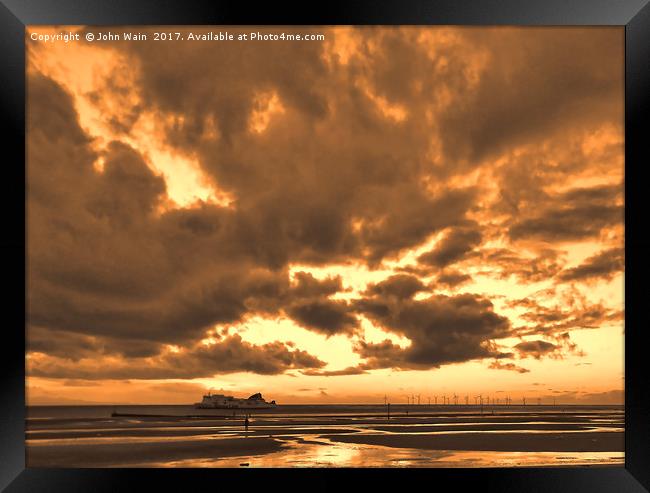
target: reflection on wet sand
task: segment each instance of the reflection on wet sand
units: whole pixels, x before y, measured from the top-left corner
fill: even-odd
[[[399,449],[368,445],[360,445],[337,443],[325,439],[318,442],[306,442],[299,440],[291,440],[292,444],[291,448],[265,455],[212,459],[194,459],[155,463],[141,463],[138,467],[240,467],[244,459],[250,467],[439,467],[530,467],[553,466],[621,465],[625,462],[623,452],[581,452],[559,455],[554,452],[506,452]]]

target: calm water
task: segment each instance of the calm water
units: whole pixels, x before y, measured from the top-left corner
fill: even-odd
[[[481,467],[623,465],[623,408],[616,406],[499,406],[482,408],[475,406],[392,406],[389,420],[384,405],[306,406],[295,405],[254,412],[246,430],[243,417],[224,410],[198,410],[190,406],[37,406],[28,408],[26,425],[27,461],[29,467]]]

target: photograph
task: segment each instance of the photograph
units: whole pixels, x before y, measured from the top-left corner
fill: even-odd
[[[74,25],[38,23],[25,26],[25,464],[26,468],[625,468],[626,462],[625,266],[626,26],[390,25]]]

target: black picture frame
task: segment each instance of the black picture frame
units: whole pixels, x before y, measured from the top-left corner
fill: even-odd
[[[151,490],[152,482],[176,489],[196,487],[189,481],[218,482],[213,488],[228,487],[229,481],[242,481],[247,489],[252,478],[283,488],[332,489],[362,473],[368,488],[391,477],[401,487],[452,487],[457,491],[473,488],[482,491],[590,491],[640,492],[650,490],[650,406],[647,364],[643,334],[650,326],[645,308],[649,262],[647,252],[650,245],[645,218],[646,182],[641,179],[643,169],[650,161],[650,152],[644,128],[650,128],[650,6],[646,0],[540,0],[523,2],[516,0],[460,0],[380,2],[376,0],[330,1],[314,6],[272,2],[184,0],[0,0],[0,99],[2,106],[2,133],[7,160],[2,164],[2,191],[3,233],[0,243],[4,259],[5,287],[3,299],[5,335],[1,351],[6,370],[0,374],[2,397],[0,404],[0,487],[10,491],[110,491]],[[25,362],[24,358],[25,270],[25,26],[37,24],[86,24],[91,25],[180,24],[296,24],[319,25],[352,24],[536,25],[616,25],[625,27],[625,258],[626,329],[625,340],[625,467],[389,470],[269,470],[201,470],[47,469],[25,468],[24,424],[25,410]]]

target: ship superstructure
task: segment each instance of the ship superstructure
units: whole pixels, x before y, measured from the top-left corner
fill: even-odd
[[[277,406],[276,401],[266,402],[261,393],[256,393],[245,399],[228,396],[221,394],[213,394],[209,393],[203,396],[203,400],[201,402],[195,403],[195,408],[204,409],[269,409]]]

